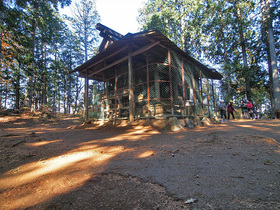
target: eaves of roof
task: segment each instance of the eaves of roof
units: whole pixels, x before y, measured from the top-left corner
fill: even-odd
[[[108,58],[111,57],[111,59],[115,56],[117,60],[121,57],[125,57],[125,50],[127,50],[130,42],[132,42],[140,48],[142,49],[148,46],[153,46],[153,43],[157,44],[158,42],[160,46],[175,51],[179,55],[200,68],[205,76],[211,79],[215,79],[219,80],[222,79],[222,75],[215,70],[216,69],[211,69],[206,66],[189,55],[182,50],[171,41],[163,35],[157,30],[153,30],[147,31],[140,32],[133,34],[129,33],[124,36],[120,39],[116,41],[104,50],[100,52],[95,56],[73,70],[72,73],[77,71],[81,73],[88,71],[95,71],[99,68],[93,68],[100,64]],[[118,55],[122,53],[124,55]]]

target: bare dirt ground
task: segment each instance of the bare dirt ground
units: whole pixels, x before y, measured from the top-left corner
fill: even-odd
[[[165,131],[159,131],[149,126],[117,127],[79,126],[81,122],[78,118],[70,117],[62,117],[58,120],[44,120],[25,114],[17,114],[0,118],[0,209],[7,209],[280,209],[280,120],[238,120],[202,127],[197,127],[173,133]]]

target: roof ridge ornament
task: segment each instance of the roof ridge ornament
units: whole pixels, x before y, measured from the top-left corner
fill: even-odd
[[[103,51],[104,50],[110,45],[114,43],[114,42],[119,40],[124,37],[123,36],[123,35],[106,26],[101,24],[102,23],[97,23],[96,25],[96,29],[100,31],[100,36],[104,38],[103,39],[102,42],[99,48],[99,52]]]

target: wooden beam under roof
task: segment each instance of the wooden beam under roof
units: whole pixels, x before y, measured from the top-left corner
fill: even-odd
[[[128,59],[128,56],[126,56],[114,62],[109,65],[98,70],[89,74],[89,76],[92,76],[99,73],[100,72],[101,72],[118,64]],[[160,42],[158,41],[149,45],[147,45],[138,50],[135,51],[131,53],[131,56],[135,56],[144,52],[159,44]]]
[[[128,45],[125,46],[118,50],[113,53],[112,53],[105,58],[102,59],[92,64],[83,70],[79,72],[86,72],[84,71],[88,70],[94,66],[98,65],[98,64],[103,62],[107,60],[109,58],[114,56],[127,49],[128,47]]]

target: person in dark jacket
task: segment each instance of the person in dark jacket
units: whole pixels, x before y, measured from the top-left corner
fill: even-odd
[[[221,99],[219,106],[218,106],[220,111],[221,119],[222,123],[225,119],[226,121],[227,116],[226,115],[226,103],[224,103]]]
[[[230,119],[230,115],[232,115],[233,119],[235,119],[234,112],[233,114],[234,110],[234,107],[232,106],[232,102],[229,102],[227,106],[228,117],[228,121]]]
[[[242,115],[240,116],[243,118],[248,118],[247,105],[243,100],[242,100],[240,104],[241,112]]]

